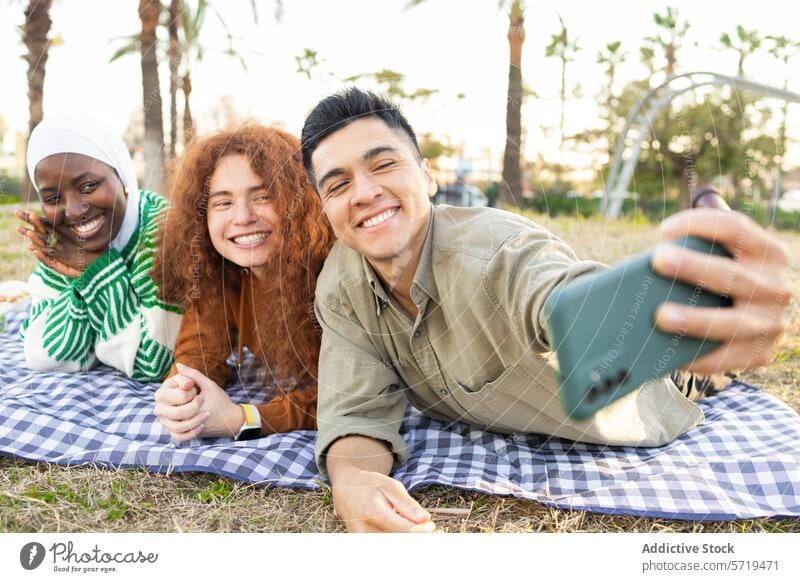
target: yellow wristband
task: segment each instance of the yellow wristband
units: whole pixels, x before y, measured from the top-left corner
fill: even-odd
[[[245,415],[245,426],[250,427],[261,426],[261,421],[260,416],[258,410],[256,406],[251,404],[240,404],[244,411]]]

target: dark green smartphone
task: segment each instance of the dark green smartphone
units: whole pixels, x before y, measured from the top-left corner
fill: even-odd
[[[719,342],[663,332],[654,326],[655,309],[666,300],[691,306],[725,308],[731,305],[730,299],[690,285],[658,275],[651,268],[652,248],[600,273],[581,276],[550,295],[544,307],[550,343],[556,353],[560,371],[560,397],[565,410],[570,417],[580,420],[590,418],[595,412],[650,380],[668,375],[719,346]],[[689,249],[721,256],[731,256],[720,244],[693,237],[686,237],[671,242]]]

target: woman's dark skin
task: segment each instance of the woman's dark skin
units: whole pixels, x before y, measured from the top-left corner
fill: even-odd
[[[63,153],[47,157],[36,166],[34,178],[38,187],[43,218],[32,212],[17,211],[15,215],[33,228],[18,227],[17,232],[31,241],[29,249],[43,263],[57,272],[73,278],[77,277],[97,258],[107,251],[113,239],[120,231],[125,214],[126,202],[124,187],[115,170],[103,162],[81,154]],[[93,227],[88,231],[79,231],[87,226]],[[55,232],[55,244],[51,237]]]

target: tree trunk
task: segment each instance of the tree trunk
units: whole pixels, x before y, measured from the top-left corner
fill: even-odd
[[[144,150],[146,170],[142,186],[146,189],[157,191],[161,191],[163,184],[163,157],[164,143],[162,102],[158,74],[158,63],[156,45],[156,33],[161,7],[159,0],[139,0],[139,14],[141,22],[141,58],[143,101],[143,106],[145,127]]]
[[[501,206],[521,206],[523,189],[521,167],[521,108],[523,96],[522,91],[521,58],[522,47],[525,38],[524,23],[524,16],[519,1],[514,1],[510,11],[508,36],[510,51],[509,77],[506,118],[506,141],[504,155],[502,175],[502,181],[499,188],[499,199]]]
[[[675,73],[676,61],[676,49],[673,43],[670,43],[665,46],[665,52],[667,61],[665,73],[668,78],[672,77]]]
[[[194,129],[192,116],[190,106],[190,97],[192,89],[190,74],[189,72],[184,74],[182,82],[182,88],[184,96],[183,123],[183,129],[184,147],[188,147],[194,136]]]
[[[169,22],[168,27],[169,39],[168,52],[170,76],[170,143],[169,156],[170,160],[174,159],[176,155],[177,133],[178,124],[177,97],[179,78],[179,71],[181,56],[178,34],[178,21],[180,17],[182,0],[171,0],[169,11]]]
[[[697,183],[695,165],[693,156],[681,156],[679,184],[679,190],[678,205],[679,209],[684,210],[689,208],[691,204],[691,193],[697,187]]]
[[[565,190],[563,179],[563,175],[565,166],[564,157],[564,147],[565,143],[564,126],[566,98],[566,71],[567,61],[565,52],[561,58],[561,83],[560,94],[561,102],[559,126],[559,158],[558,162],[555,166],[555,178],[554,191],[559,194],[563,194]],[[565,42],[564,51],[567,51],[566,36],[565,32]]]
[[[49,15],[52,0],[30,0],[25,11],[25,23],[22,30],[23,41],[27,50],[25,58],[28,64],[27,79],[28,83],[29,117],[28,138],[35,127],[43,120],[43,93],[46,67],[49,45],[48,36],[52,22]],[[22,201],[28,202],[35,197],[31,182],[26,170],[23,174],[21,194]]]

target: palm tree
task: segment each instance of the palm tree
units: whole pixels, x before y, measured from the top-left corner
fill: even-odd
[[[666,78],[672,77],[676,72],[678,65],[678,53],[683,44],[687,32],[690,26],[688,20],[680,20],[678,10],[668,6],[664,14],[654,13],[653,20],[659,29],[655,35],[646,37],[644,47],[640,52],[640,56],[650,72],[650,83],[656,70],[654,63],[657,53],[663,53],[665,64],[663,70]],[[679,171],[679,207],[688,208],[690,204],[691,190],[695,187],[697,180],[695,165],[695,160],[703,155],[708,142],[704,142],[698,151],[674,151],[666,139],[658,139],[662,144],[659,150],[659,154],[668,157]],[[656,125],[666,133],[671,121],[671,105],[667,104]]]
[[[168,33],[168,47],[167,51],[170,75],[169,89],[170,95],[170,135],[169,156],[170,160],[174,158],[176,154],[177,134],[177,96],[181,56],[180,43],[178,33],[178,24],[182,10],[182,4],[181,0],[170,0],[168,15],[169,17],[167,25]]]
[[[49,13],[51,6],[51,0],[29,0],[25,13],[25,23],[22,27],[22,39],[25,45],[27,52],[24,58],[28,64],[27,79],[28,83],[29,117],[28,138],[36,126],[40,123],[43,117],[43,98],[46,67],[50,42],[48,36],[52,23]],[[23,177],[23,183],[21,194],[24,201],[30,201],[32,191],[29,177],[26,171]]]
[[[519,206],[518,201],[522,200],[523,189],[521,165],[522,126],[521,115],[521,109],[523,98],[523,85],[521,69],[521,61],[522,49],[525,38],[524,19],[524,2],[520,0],[514,0],[510,3],[508,12],[509,24],[507,36],[509,44],[509,63],[508,86],[506,113],[506,140],[503,159],[502,178],[498,193],[501,206]],[[503,7],[509,3],[501,0],[498,6]]]
[[[782,63],[786,72],[783,85],[784,90],[788,89],[789,61],[800,55],[800,42],[793,41],[785,36],[767,35],[766,39],[770,41],[772,45],[769,50],[770,54]],[[780,186],[781,166],[785,156],[786,137],[787,129],[788,101],[785,101],[782,110],[782,114],[781,125],[779,130],[776,150],[780,160],[777,165],[777,176],[772,203],[773,213],[773,218],[777,204],[777,200],[780,195]]]
[[[157,37],[156,33],[162,8],[159,0],[139,0],[139,15],[141,23],[140,47],[141,59],[143,100],[145,128],[144,151],[146,170],[143,183],[144,188],[152,190],[160,190],[163,183],[163,158],[164,142],[162,104],[158,73]]]
[[[183,71],[181,77],[181,88],[184,96],[183,111],[183,143],[187,146],[194,136],[194,123],[190,106],[190,98],[192,90],[191,74],[194,68],[203,58],[203,47],[199,40],[200,31],[204,22],[208,4],[207,0],[198,0],[193,9],[187,2],[183,2],[183,8],[180,19],[182,38],[180,45],[183,58]]]
[[[679,21],[678,10],[668,6],[665,14],[653,13],[653,20],[660,29],[655,36],[644,38],[651,50],[648,54],[653,57],[657,48],[663,51],[666,60],[665,73],[667,78],[675,73],[677,62],[677,52],[681,47],[689,26],[689,20]]]
[[[204,54],[203,45],[200,38],[201,30],[204,23],[208,8],[212,9],[225,30],[228,44],[223,54],[238,60],[242,68],[246,71],[247,67],[242,54],[235,49],[234,44],[235,39],[222,16],[207,0],[198,0],[193,7],[187,0],[181,0],[182,5],[180,23],[180,30],[182,38],[180,45],[182,60],[181,86],[184,97],[183,112],[183,136],[185,146],[192,140],[194,132],[194,122],[190,105],[190,98],[192,90],[192,74],[197,64],[202,61]],[[279,0],[275,0],[274,18],[279,23],[283,14],[283,3]],[[251,9],[255,23],[259,22],[256,2],[252,0]]]
[[[198,0],[193,3],[188,0],[170,0],[168,16],[161,24],[167,28],[169,41],[166,45],[156,40],[156,47],[162,57],[169,61],[170,73],[170,113],[171,117],[170,136],[170,156],[174,156],[177,143],[177,94],[179,90],[183,92],[183,140],[185,145],[191,140],[194,129],[194,122],[190,106],[190,97],[192,90],[191,78],[194,67],[202,60],[204,53],[200,38],[200,32],[209,8],[213,10],[226,31],[228,46],[224,54],[237,58],[246,70],[246,65],[243,58],[233,47],[234,38],[221,15],[207,0]],[[123,45],[115,51],[110,60],[112,62],[124,56],[140,52],[141,48],[141,37],[139,33],[117,39],[123,41]],[[283,3],[279,0],[275,0],[275,17],[278,22],[283,15]],[[256,4],[252,0],[251,7],[255,23],[259,22]]]
[[[785,36],[778,36],[770,35],[766,37],[772,44],[769,50],[770,54],[781,62],[782,62],[787,73],[784,79],[783,88],[788,90],[789,61],[800,55],[800,42],[793,41]],[[779,138],[778,149],[780,155],[784,155],[784,151],[786,136],[786,130],[788,107],[788,102],[784,102],[781,126],[779,132]]]
[[[617,67],[626,59],[626,53],[620,50],[622,42],[618,40],[607,44],[604,51],[599,51],[597,55],[597,63],[605,66],[605,70],[607,81],[607,87],[601,98],[604,102],[606,109],[606,122],[607,128],[606,132],[608,143],[609,159],[613,156],[615,128],[616,112],[619,99],[615,97],[614,89]]]
[[[524,19],[524,0],[498,0],[498,10],[508,9],[509,26],[507,35],[510,53],[507,97],[506,104],[506,138],[503,161],[502,180],[499,189],[499,199],[502,206],[517,206],[522,197],[521,142],[522,129],[521,116],[521,107],[524,96],[521,69],[521,61],[522,49],[525,38]],[[426,0],[410,0],[407,7],[416,7]]]
[[[560,159],[556,171],[556,178],[557,188],[560,189],[562,184],[561,175],[563,167],[563,156],[565,140],[564,127],[565,107],[567,98],[566,94],[567,80],[566,76],[567,64],[575,59],[575,55],[580,49],[577,43],[577,39],[570,41],[569,37],[568,30],[560,14],[557,13],[561,27],[559,33],[551,36],[551,41],[545,50],[545,56],[559,58],[561,65],[561,82],[560,95],[561,105],[559,127],[560,142],[559,147]]]
[[[720,38],[720,43],[726,48],[734,51],[738,54],[737,74],[740,78],[744,76],[744,63],[746,58],[754,53],[760,48],[762,40],[757,30],[746,30],[742,25],[737,25],[736,30],[736,40],[734,41],[728,33],[723,33]]]
[[[167,28],[169,41],[165,52],[160,41],[156,38],[156,47],[160,54],[157,60],[166,59],[169,64],[170,76],[170,133],[169,158],[173,159],[176,153],[177,137],[177,95],[181,54],[178,36],[178,21],[183,8],[183,0],[170,0],[169,10],[166,14],[166,19],[162,24]],[[116,39],[124,43],[117,49],[109,60],[110,63],[128,55],[141,54],[141,33],[137,33]]]
[[[737,25],[735,39],[731,38],[727,33],[723,33],[720,38],[720,42],[724,47],[737,53],[737,76],[744,77],[744,63],[747,58],[760,48],[761,38],[756,30],[746,30],[742,25]],[[744,117],[746,108],[753,105],[755,101],[749,97],[732,94],[729,100],[729,105],[734,111],[738,111],[739,117]],[[732,172],[730,177],[734,187],[734,194],[731,204],[734,209],[738,209],[741,201],[742,191],[738,186],[740,178],[736,172]],[[741,139],[742,126],[738,126],[739,131],[734,134],[734,139]]]

